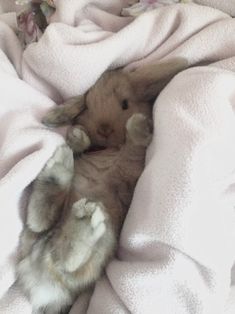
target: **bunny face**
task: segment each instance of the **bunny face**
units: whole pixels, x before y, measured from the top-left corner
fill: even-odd
[[[135,113],[142,113],[150,118],[151,114],[152,108],[149,102],[141,100],[135,94],[135,89],[127,75],[122,71],[111,71],[104,74],[89,91],[86,95],[84,100],[85,104],[85,110],[75,119],[74,123],[84,126],[91,141],[91,144],[95,146],[108,147],[120,147],[125,142],[126,126],[127,120]]]
[[[102,75],[91,89],[86,94],[69,99],[63,104],[50,111],[42,120],[45,125],[53,127],[70,124],[83,126],[88,134],[92,145],[106,148],[111,147],[119,148],[125,142],[126,126],[127,121],[134,113],[141,113],[150,118],[152,109],[151,105],[161,91],[172,78],[179,72],[185,69],[189,66],[188,62],[183,58],[177,57],[171,60],[158,62],[154,64],[148,64],[132,71],[125,71],[121,69],[106,72]]]

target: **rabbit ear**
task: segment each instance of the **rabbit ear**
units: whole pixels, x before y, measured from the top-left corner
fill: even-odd
[[[177,73],[189,67],[189,63],[185,58],[177,57],[166,61],[160,61],[154,64],[147,64],[140,67],[133,71],[127,72],[127,73],[136,93],[138,98],[144,101],[149,101],[154,100],[161,91]]]
[[[85,104],[85,97],[84,95],[82,96],[77,96],[69,99],[64,103],[60,105],[48,112],[44,118],[42,119],[42,123],[48,126],[53,127],[62,126],[67,124],[71,124],[74,118],[79,115],[82,111],[84,111],[86,107]]]

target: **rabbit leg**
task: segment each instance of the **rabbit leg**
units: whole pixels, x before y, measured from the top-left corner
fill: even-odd
[[[70,215],[62,229],[62,234],[60,234],[53,246],[57,252],[56,255],[56,264],[63,268],[67,272],[71,273],[76,271],[76,275],[80,282],[90,283],[94,278],[96,279],[100,274],[101,269],[107,259],[111,254],[115,246],[115,239],[105,208],[101,202],[91,201],[85,198],[83,198],[73,204]]]
[[[43,310],[39,310],[35,311],[35,314],[68,314],[71,307],[71,306],[63,308],[64,309],[56,309],[56,307],[51,305],[52,306],[48,306]],[[32,313],[34,314],[34,312]]]
[[[85,131],[85,130],[82,126],[78,125],[76,125],[68,130],[67,137],[67,143],[74,153],[79,154],[83,152],[88,149],[91,143],[89,138]]]
[[[33,246],[33,245],[38,239],[39,234],[32,231],[31,231],[26,225],[21,233],[20,238],[19,255],[19,259],[21,260],[27,256],[30,252]]]
[[[33,184],[33,190],[29,200],[27,218],[27,225],[31,231],[38,233],[49,229],[55,222],[59,215],[61,207],[63,206],[73,177],[74,167],[73,153],[67,145],[63,145],[58,147],[55,153],[49,160]]]

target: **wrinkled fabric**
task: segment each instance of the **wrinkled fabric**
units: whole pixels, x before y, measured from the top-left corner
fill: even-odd
[[[171,5],[179,3],[187,3],[194,2],[191,0],[142,0],[138,1],[134,1],[137,2],[131,5],[126,8],[122,9],[121,14],[121,15],[126,16],[137,16],[144,13],[144,12],[158,8],[169,5]]]
[[[235,21],[224,12],[205,6],[186,4],[168,6],[148,12],[135,18],[118,16],[128,1],[109,0],[59,0],[55,1],[56,11],[39,42],[29,45],[24,52],[14,31],[14,12],[1,0],[0,7],[3,13],[0,17],[0,86],[1,94],[0,117],[0,198],[1,202],[0,223],[0,313],[8,314],[17,313],[31,314],[31,306],[16,285],[14,273],[19,235],[22,228],[30,185],[52,154],[57,146],[63,143],[63,130],[49,130],[41,124],[41,117],[57,103],[72,96],[84,93],[100,76],[105,70],[122,66],[131,69],[145,63],[177,57],[185,57],[192,66],[201,63],[208,65],[193,67],[177,75],[160,94],[154,105],[154,136],[147,153],[145,169],[137,184],[133,200],[122,230],[117,256],[107,266],[105,274],[96,285],[87,310],[83,298],[78,298],[70,313],[93,314],[120,313],[150,314],[154,313],[175,314],[231,314],[235,312],[234,302],[235,296],[233,269],[235,258],[235,215],[234,211],[235,193],[235,31]],[[235,1],[230,1],[229,14],[235,9]]]

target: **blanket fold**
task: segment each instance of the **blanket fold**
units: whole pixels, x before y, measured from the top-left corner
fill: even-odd
[[[22,228],[30,185],[57,147],[64,141],[63,130],[48,130],[40,122],[45,112],[64,99],[83,93],[93,84],[105,70],[119,67],[134,68],[146,63],[183,56],[193,66],[204,62],[206,66],[194,67],[176,75],[160,94],[154,105],[154,136],[147,153],[145,170],[138,182],[132,203],[123,227],[117,257],[110,262],[103,277],[99,280],[87,308],[87,296],[80,297],[72,308],[71,313],[105,314],[111,313],[160,314],[232,314],[235,310],[235,288],[234,284],[235,240],[235,144],[235,21],[224,12],[205,6],[186,4],[168,6],[148,12],[135,19],[117,16],[128,1],[56,0],[56,13],[51,18],[51,22],[38,43],[30,44],[24,52],[15,33],[14,14],[0,16],[0,88],[1,92],[0,123],[0,198],[2,207],[0,213],[0,314],[20,313],[31,314],[31,307],[15,283],[14,266],[16,261],[18,240]],[[230,5],[226,7],[228,13],[235,12],[235,1],[230,1]],[[4,0],[0,2],[0,12],[7,12],[6,5]]]

